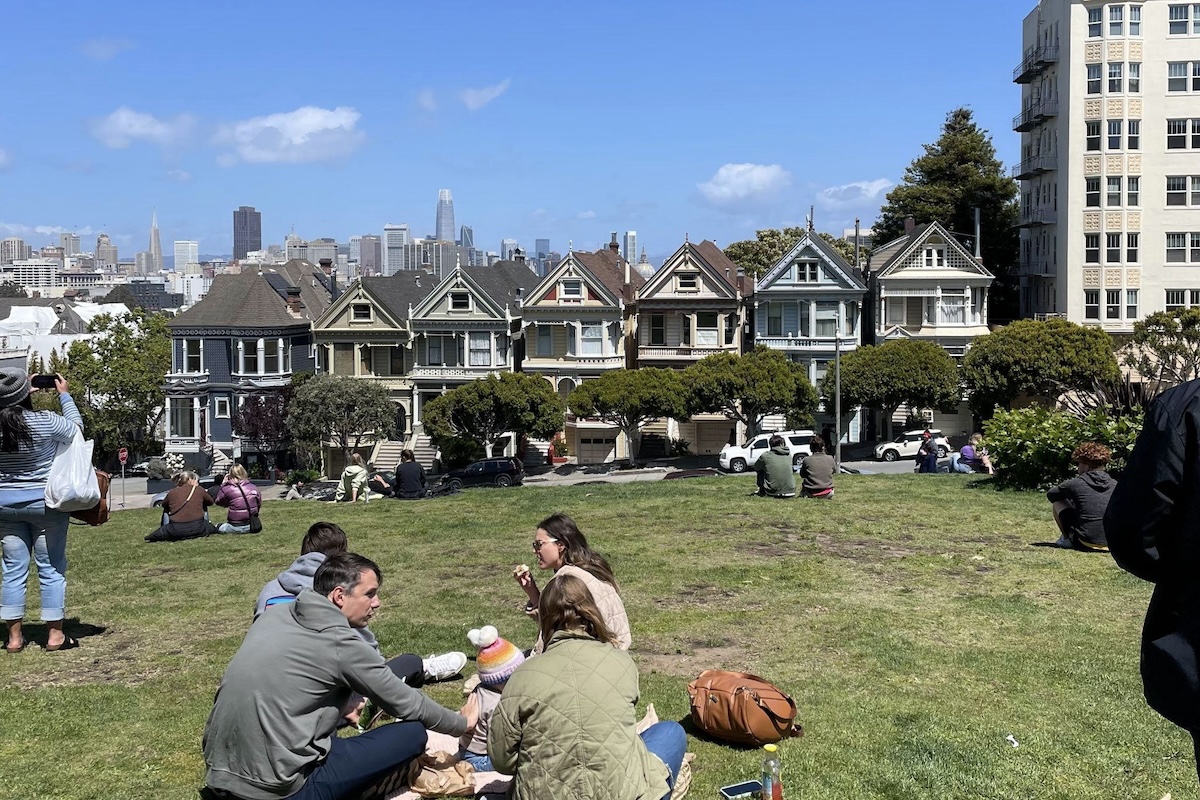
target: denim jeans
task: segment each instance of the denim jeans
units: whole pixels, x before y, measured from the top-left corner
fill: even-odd
[[[424,752],[428,734],[420,722],[407,721],[390,723],[352,738],[332,737],[330,754],[309,775],[303,787],[287,800],[339,800],[358,796],[363,790],[393,773]]]
[[[478,772],[486,772],[495,771],[489,756],[485,754],[477,754],[464,750],[460,750],[459,754],[460,760],[465,761],[470,764]]]
[[[248,522],[242,525],[225,522],[218,526],[217,531],[224,534],[240,534],[249,533],[250,529],[250,523]]]
[[[38,570],[41,602],[41,620],[58,621],[64,618],[67,561],[66,556],[66,540],[70,514],[45,508],[43,499],[17,505],[0,507],[0,536],[2,540],[2,588],[0,592],[0,618],[7,621],[23,619],[26,609],[26,592],[31,556]]]
[[[648,751],[655,756],[667,766],[670,772],[669,779],[669,786],[673,790],[687,747],[687,739],[685,731],[679,723],[672,721],[660,721],[649,728],[640,735]],[[669,790],[664,799],[671,795]]]

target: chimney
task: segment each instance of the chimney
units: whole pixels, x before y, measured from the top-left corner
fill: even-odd
[[[905,219],[905,234],[911,234],[915,227],[915,222],[913,216],[907,216]]]
[[[328,286],[331,300],[335,300],[339,295],[336,282],[336,275],[332,269],[332,259],[327,258],[323,258],[318,261],[320,266],[328,278]]]
[[[332,260],[328,258],[323,258],[319,260],[319,264],[321,268],[327,276],[331,274],[332,268]]]
[[[293,286],[286,287],[286,301],[289,312],[299,315],[304,306],[301,300],[301,291],[299,287]]]
[[[513,260],[518,263],[523,264],[526,262],[526,257],[525,252],[519,247],[514,249],[513,254]]]
[[[977,264],[982,265],[983,261],[981,253],[981,215],[980,208],[976,207],[974,210],[975,234],[974,239],[974,257]]]
[[[623,259],[624,263],[624,283],[627,288],[631,281],[630,266],[629,262]]]
[[[611,232],[611,240],[608,247],[612,252],[616,253],[620,253],[620,246],[617,239],[618,234],[614,231],[615,232]]]

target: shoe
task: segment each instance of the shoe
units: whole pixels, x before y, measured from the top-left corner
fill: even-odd
[[[1054,544],[1055,547],[1066,549],[1074,549],[1074,544],[1063,534]]]
[[[431,655],[423,660],[423,668],[427,681],[443,681],[460,674],[468,660],[465,654],[456,650],[438,655]]]
[[[63,650],[68,650],[78,648],[80,645],[79,641],[73,638],[68,636],[64,640],[60,645],[53,647],[48,646],[45,648],[46,652],[55,652]]]
[[[19,646],[15,648],[11,648],[6,643],[5,650],[8,654],[16,654],[22,652],[26,647],[28,643],[26,638],[22,636]]]

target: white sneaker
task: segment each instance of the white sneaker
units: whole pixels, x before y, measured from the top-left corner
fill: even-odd
[[[426,679],[432,681],[439,681],[446,680],[461,673],[468,660],[464,652],[453,651],[438,655],[432,655],[422,660]]]

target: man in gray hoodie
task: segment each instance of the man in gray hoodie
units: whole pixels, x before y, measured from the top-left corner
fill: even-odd
[[[759,457],[755,464],[755,469],[758,474],[758,495],[782,499],[794,498],[796,494],[795,476],[793,470],[792,457],[782,436],[774,435],[769,438],[770,450]]]
[[[207,791],[211,796],[241,800],[335,800],[353,797],[396,772],[424,751],[428,729],[456,736],[471,732],[477,722],[477,709],[468,704],[465,717],[441,706],[397,677],[373,648],[354,632],[366,626],[380,605],[378,590],[382,578],[380,568],[367,558],[347,552],[327,558],[313,577],[313,589],[302,590],[295,602],[264,615],[251,629],[223,675],[203,737]],[[364,694],[399,720],[346,740],[335,734],[344,707],[355,690]]]

